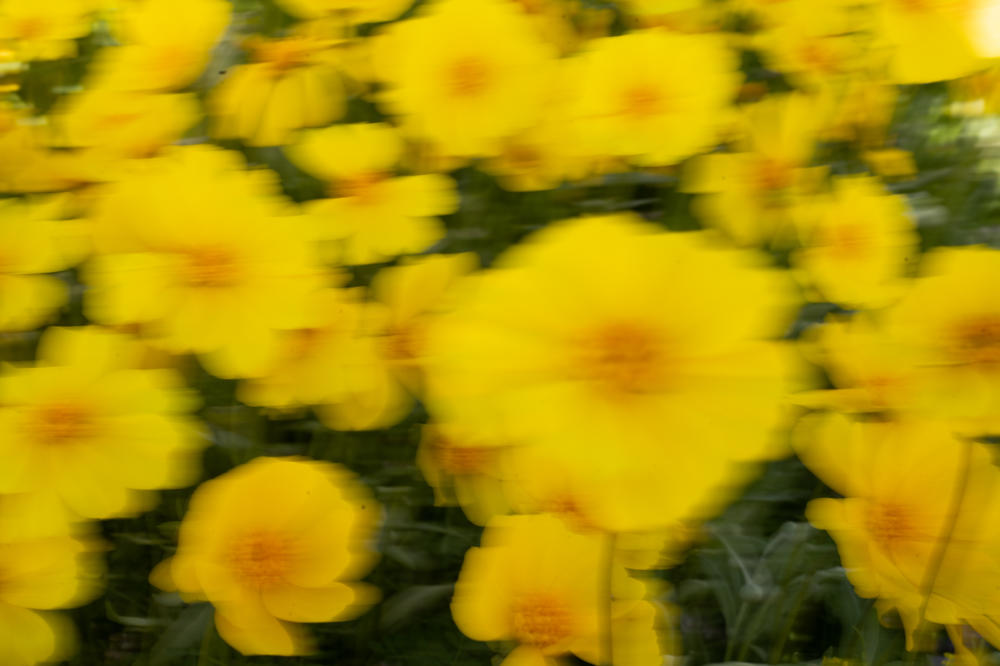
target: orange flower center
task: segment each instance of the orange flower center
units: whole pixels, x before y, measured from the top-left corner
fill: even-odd
[[[193,287],[206,288],[213,288],[230,287],[237,283],[240,276],[239,266],[234,254],[230,249],[223,247],[203,247],[189,250],[184,253],[184,263],[182,271],[187,284]]]
[[[665,354],[660,338],[650,329],[627,322],[615,322],[600,327],[585,336],[576,346],[575,370],[584,378],[594,382],[614,395],[654,392],[663,388]]]
[[[751,176],[754,187],[759,191],[770,192],[785,189],[793,183],[793,171],[785,164],[777,160],[765,157],[757,160],[752,167]]]
[[[230,568],[241,581],[250,586],[260,588],[270,587],[280,582],[290,566],[294,555],[294,550],[287,536],[265,531],[258,531],[241,536],[232,543],[227,557]]]
[[[493,449],[487,447],[467,446],[459,446],[448,444],[437,444],[435,448],[436,457],[441,468],[450,475],[470,475],[484,472],[489,469],[494,457]]]
[[[481,96],[488,89],[492,73],[490,63],[483,58],[475,55],[468,55],[454,61],[449,68],[447,75],[447,80],[450,91],[454,96],[468,98]]]
[[[371,205],[383,199],[381,184],[388,178],[387,174],[380,172],[368,172],[349,178],[340,179],[331,186],[331,194],[335,197],[349,197],[354,199],[356,204]]]
[[[395,361],[413,361],[423,356],[424,340],[425,336],[421,326],[414,322],[391,327],[386,337],[385,346],[385,353],[388,358]]]
[[[20,19],[16,25],[16,32],[19,38],[23,40],[27,40],[38,39],[44,35],[48,26],[48,22],[45,16],[39,15],[27,16]]]
[[[912,512],[905,507],[894,503],[876,503],[870,508],[867,518],[867,528],[874,538],[877,544],[883,548],[887,548],[900,545],[901,541],[912,541],[917,533],[913,520]]]
[[[825,243],[833,252],[836,256],[844,260],[859,259],[869,245],[869,235],[861,224],[853,223],[840,223],[829,229],[826,235]]]
[[[97,429],[93,411],[86,406],[78,403],[65,402],[46,405],[37,410],[33,416],[31,427],[36,440],[45,445],[62,445],[88,439],[94,436]]]
[[[991,364],[1000,363],[1000,313],[973,318],[957,326],[953,333],[953,347],[955,356],[960,360],[969,363]]]
[[[520,643],[544,648],[558,643],[573,635],[573,615],[567,603],[553,594],[535,593],[524,596],[514,603],[512,620],[514,636]]]
[[[636,119],[645,119],[663,113],[665,105],[665,100],[661,91],[652,84],[638,84],[626,88],[623,92],[621,102],[621,111],[623,115]]]
[[[280,75],[292,69],[309,64],[312,56],[317,49],[317,44],[314,40],[297,37],[275,40],[262,40],[252,43],[252,48],[255,60],[270,65],[272,74]]]
[[[510,144],[505,149],[504,154],[507,160],[512,167],[516,169],[528,171],[539,168],[543,163],[542,153],[535,147],[523,144]]]

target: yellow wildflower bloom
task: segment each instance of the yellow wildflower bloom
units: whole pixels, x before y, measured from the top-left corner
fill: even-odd
[[[2,495],[0,499],[0,595],[0,662],[7,666],[31,666],[68,659],[76,649],[72,624],[66,617],[50,610],[75,607],[88,602],[100,592],[103,570],[95,540],[82,525],[63,524],[58,527],[46,522],[44,529],[32,521],[38,517],[24,501],[25,497]]]
[[[685,169],[683,187],[687,191],[701,194],[692,205],[695,212],[709,224],[719,227],[739,245],[757,245],[788,242],[793,238],[797,220],[826,173],[823,167],[810,168],[819,122],[816,100],[804,95],[791,94],[770,97],[745,107],[737,117],[734,153],[710,153],[694,158]]]
[[[193,95],[183,94],[157,94],[123,91],[104,88],[92,88],[65,98],[53,113],[54,141],[58,146],[82,149],[87,152],[77,160],[83,165],[92,167],[79,176],[81,180],[112,180],[118,169],[120,160],[150,156],[181,137],[200,118],[200,109]]]
[[[711,35],[682,35],[655,28],[592,41],[569,75],[575,77],[577,89],[571,102],[573,121],[579,123],[579,133],[593,153],[628,158],[640,165],[657,166],[673,164],[716,143],[724,110],[735,96],[740,77],[735,56],[728,51],[719,37]],[[663,62],[676,63],[674,67],[664,68]]]
[[[57,197],[45,200],[25,201],[11,199],[0,201],[0,332],[31,330],[51,319],[67,300],[67,286],[62,280],[49,274],[70,268],[83,259],[87,250],[86,234],[79,222],[60,220],[65,202]]]
[[[91,29],[93,4],[88,0],[49,0],[45,2],[30,0],[3,0],[0,4],[0,46],[7,42],[13,47],[14,57],[19,61],[48,60],[75,56],[77,51],[75,40],[87,35]]]
[[[378,598],[375,588],[355,581],[373,566],[376,554],[371,545],[379,508],[369,493],[350,472],[334,464],[295,458],[258,458],[199,486],[181,525],[177,555],[155,568],[151,577],[152,582],[163,589],[178,590],[186,600],[208,600],[215,608],[215,624],[221,636],[242,654],[300,655],[313,651],[308,635],[295,623],[345,621],[363,612]]]
[[[326,289],[317,294],[314,306],[317,322],[312,327],[280,332],[274,362],[261,376],[246,380],[239,387],[239,398],[248,404],[286,411],[294,411],[313,406],[321,421],[331,428],[343,430],[364,430],[388,427],[403,417],[412,408],[412,399],[403,388],[381,352],[381,339],[372,335],[370,306],[361,302],[359,290]]]
[[[225,0],[143,0],[128,3],[122,8],[120,18],[113,24],[121,46],[101,49],[91,66],[93,77],[90,87],[138,91],[170,91],[186,87],[199,77],[209,62],[212,50],[229,23],[233,5]]]
[[[331,17],[353,24],[375,23],[394,20],[413,4],[413,0],[277,0],[277,4],[294,16],[305,19],[315,19]]]
[[[504,489],[504,457],[508,452],[507,448],[446,424],[430,424],[424,426],[415,460],[424,478],[434,491],[436,506],[460,506],[468,519],[475,524],[484,525],[495,516],[507,514],[510,507]]]
[[[881,0],[879,4],[880,20],[879,24],[880,36],[891,49],[889,68],[890,80],[900,84],[912,84],[946,80],[964,76],[984,67],[986,63],[977,47],[976,24],[980,2],[948,0]]]
[[[836,542],[848,577],[861,597],[878,597],[883,605],[897,608],[906,626],[909,650],[921,621],[956,625],[997,611],[994,591],[1000,583],[1000,542],[996,526],[1000,515],[1000,476],[987,446],[956,438],[943,424],[914,421],[890,422],[855,422],[836,414],[805,420],[797,434],[800,457],[819,477],[846,498],[813,500],[807,508],[807,518],[816,526],[829,531]]]
[[[239,138],[253,146],[271,146],[288,144],[293,130],[329,124],[345,113],[345,93],[334,40],[310,31],[307,27],[290,36],[278,39],[255,38],[247,42],[253,58],[251,63],[235,66],[213,91],[208,102],[209,111],[214,118],[213,134],[219,138]]]
[[[98,254],[84,267],[84,280],[90,287],[84,305],[90,319],[109,325],[142,324],[144,334],[173,353],[196,353],[209,371],[226,378],[261,375],[273,360],[276,331],[308,327],[313,322],[312,296],[329,281],[326,272],[317,262],[305,221],[279,197],[275,183],[263,172],[247,173],[238,154],[207,147],[192,146],[168,150],[162,156],[136,164],[132,173],[107,188],[95,206]]]
[[[1000,433],[1000,300],[996,296],[1000,288],[1000,251],[979,246],[956,248],[938,248],[924,255],[920,276],[899,302],[885,313],[885,334],[904,356],[915,387],[913,409],[930,417],[956,419],[956,425],[974,434]]]
[[[62,191],[74,185],[74,158],[59,151],[49,150],[50,130],[46,119],[28,116],[25,112],[0,105],[0,155],[5,156],[0,162],[0,193],[30,193]]]
[[[374,263],[390,259],[400,254],[421,252],[444,237],[444,226],[435,216],[454,212],[458,206],[458,197],[453,180],[440,174],[396,176],[395,172],[402,157],[403,143],[397,132],[387,124],[373,123],[336,126],[304,133],[300,142],[287,151],[293,161],[312,175],[327,182],[333,198],[312,202],[310,210],[323,224],[322,237],[329,242],[337,241],[338,252],[331,254],[352,265]]]
[[[796,402],[811,406],[822,406],[846,412],[879,413],[893,414],[910,410],[914,407],[914,388],[905,351],[901,350],[892,339],[886,336],[883,328],[875,317],[865,314],[859,314],[849,318],[830,316],[822,325],[808,330],[803,336],[812,360],[824,368],[835,388],[831,390],[810,392],[796,396]]]
[[[539,39],[528,18],[514,0],[436,0],[426,5],[416,17],[393,24],[375,39],[373,54],[376,77],[386,85],[377,100],[388,113],[397,116],[403,131],[417,139],[432,142],[445,155],[463,157],[494,155],[498,153],[500,140],[536,124],[554,53],[550,47]]]
[[[874,179],[862,177],[842,177],[834,180],[831,195],[821,195],[811,203],[812,210],[802,228],[802,248],[792,255],[792,264],[799,269],[799,279],[816,290],[813,300],[830,301],[850,308],[883,306],[899,297],[907,285],[903,278],[908,262],[914,260],[919,250],[919,239],[902,197],[888,193]]]
[[[99,328],[52,328],[42,336],[36,366],[10,367],[0,377],[0,454],[6,462],[0,473],[0,492],[35,492],[56,494],[74,512],[89,519],[133,515],[147,508],[156,497],[149,491],[186,486],[197,474],[197,460],[203,443],[189,414],[193,407],[191,396],[184,392],[178,376],[165,369],[136,369],[139,350],[133,341]]]
[[[781,333],[794,306],[793,286],[778,272],[764,268],[756,254],[718,247],[702,233],[667,233],[627,215],[569,220],[552,225],[502,256],[494,269],[467,278],[455,298],[454,309],[439,317],[429,336],[428,401],[431,413],[444,421],[486,429],[511,442],[542,446],[570,469],[583,469],[604,494],[604,526],[617,531],[654,528],[703,513],[749,470],[738,463],[782,454],[772,430],[783,420],[781,403],[791,386],[795,367],[788,347],[768,339]]]
[[[503,662],[506,666],[555,664],[558,657],[572,654],[592,664],[613,663],[628,666],[663,663],[657,637],[658,607],[645,599],[645,584],[630,577],[623,565],[607,562],[607,537],[597,534],[584,535],[571,532],[555,517],[542,514],[533,516],[507,516],[492,520],[483,535],[482,546],[468,550],[459,576],[452,604],[453,619],[465,635],[480,641],[515,640],[516,646]],[[612,636],[612,654],[607,654],[607,636]],[[611,627],[605,626],[610,605]]]

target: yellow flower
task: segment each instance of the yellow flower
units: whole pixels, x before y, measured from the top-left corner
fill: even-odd
[[[229,23],[233,5],[225,0],[143,0],[127,3],[114,27],[121,46],[102,49],[91,64],[93,75],[90,87],[137,91],[166,91],[184,88],[197,79],[209,62],[211,51]]]
[[[810,90],[833,85],[841,85],[867,64],[865,57],[871,53],[872,47],[866,35],[871,31],[869,23],[858,19],[870,15],[864,8],[852,3],[839,0],[793,0],[777,3],[771,10],[772,23],[755,38],[754,45],[761,50],[765,62],[786,76],[798,87]]]
[[[379,509],[369,492],[350,472],[334,464],[295,458],[258,458],[198,487],[181,526],[176,557],[159,565],[150,577],[154,584],[166,590],[177,589],[186,600],[208,600],[215,608],[215,624],[221,636],[243,654],[297,655],[312,652],[309,636],[295,623],[343,621],[362,613],[376,600],[377,590],[356,580],[374,565],[373,535]]]
[[[902,197],[889,194],[874,179],[862,177],[842,177],[834,180],[832,195],[821,195],[811,203],[813,210],[802,227],[802,249],[793,254],[792,264],[800,270],[800,279],[817,290],[813,300],[833,302],[851,308],[883,306],[898,298],[906,286],[904,275],[907,265],[919,253],[919,239]]]
[[[879,599],[884,607],[896,607],[907,629],[908,648],[912,650],[914,634],[923,620],[941,624],[961,624],[997,612],[994,590],[1000,585],[998,522],[1000,503],[1000,473],[992,462],[990,447],[957,438],[943,424],[915,421],[887,422],[856,422],[837,414],[808,419],[800,425],[796,435],[800,457],[825,483],[844,495],[844,499],[818,499],[808,505],[807,516],[813,525],[829,531],[837,544],[848,577],[861,597]]]
[[[421,252],[444,237],[444,226],[435,216],[454,212],[458,206],[458,197],[453,180],[440,174],[396,176],[395,172],[402,157],[403,143],[397,132],[387,124],[374,123],[336,126],[304,133],[301,141],[288,150],[291,159],[310,174],[327,182],[332,198],[313,202],[310,209],[325,224],[321,235],[329,241],[340,240],[344,250],[335,254],[351,265],[374,263],[390,259],[400,254]]]
[[[450,292],[460,280],[478,266],[478,258],[472,253],[422,256],[404,259],[396,266],[382,269],[372,280],[372,294],[381,315],[380,326],[373,332],[380,337],[380,349],[383,356],[393,369],[398,380],[414,395],[422,396],[424,388],[424,367],[427,361],[427,332],[434,318],[449,307]]]
[[[568,75],[575,78],[578,87],[572,101],[572,117],[579,125],[580,136],[595,154],[628,158],[640,165],[668,166],[717,143],[717,131],[725,109],[735,95],[739,82],[738,66],[734,55],[728,51],[719,37],[710,35],[686,35],[651,29],[592,41]],[[663,62],[675,63],[673,67],[663,68]]]
[[[46,118],[28,116],[25,112],[0,104],[0,154],[5,157],[0,162],[0,193],[29,193],[61,191],[70,188],[74,183],[73,156],[67,155],[62,151],[54,151],[47,149],[50,136]]]
[[[436,506],[460,506],[468,519],[475,524],[484,525],[492,518],[509,512],[509,505],[503,487],[504,466],[502,461],[507,452],[507,448],[443,424],[424,425],[415,460],[424,478],[434,491]]]
[[[429,336],[428,407],[436,418],[465,427],[490,430],[506,441],[542,447],[570,470],[582,470],[603,495],[604,527],[619,530],[648,529],[702,516],[749,468],[734,464],[782,454],[773,430],[783,419],[782,402],[796,374],[790,348],[769,339],[781,334],[795,305],[791,283],[778,271],[766,269],[757,254],[716,246],[702,233],[669,233],[625,215],[569,220],[554,224],[500,257],[495,269],[467,278],[456,295],[453,310],[439,317]]]
[[[156,498],[153,490],[186,486],[197,476],[200,447],[205,444],[189,414],[194,407],[192,398],[183,389],[179,377],[165,369],[138,369],[138,343],[100,328],[50,328],[42,338],[35,366],[7,368],[0,377],[0,454],[6,462],[0,473],[0,492],[34,492],[57,495],[72,512],[90,519],[133,515],[147,509]]]
[[[683,187],[687,191],[701,194],[693,204],[695,212],[708,223],[721,228],[739,245],[755,245],[787,242],[793,238],[796,220],[825,173],[825,168],[808,168],[813,153],[819,121],[817,117],[818,107],[814,99],[800,94],[789,94],[770,97],[744,108],[737,117],[735,151],[731,153],[713,153],[694,158],[685,169]]]
[[[86,242],[84,232],[76,222],[60,220],[64,201],[56,198],[46,200],[26,201],[11,199],[0,201],[0,332],[31,330],[53,318],[67,300],[67,286],[61,279],[49,274],[68,269],[78,263],[86,253]]]
[[[42,531],[33,520],[39,516],[29,511],[23,496],[2,495],[0,499],[0,621],[0,662],[7,666],[30,666],[64,660],[71,656],[75,649],[72,623],[61,614],[49,612],[54,609],[71,608],[87,603],[100,592],[103,570],[96,542],[83,525],[63,524],[56,528],[47,523]]]
[[[57,59],[75,56],[77,51],[75,40],[87,35],[91,28],[93,3],[88,0],[49,0],[42,2],[31,0],[4,0],[0,5],[0,46],[5,42],[12,42],[14,56],[17,60],[24,61]]]
[[[920,276],[898,304],[885,313],[885,334],[903,356],[915,387],[913,409],[929,417],[955,419],[956,425],[974,434],[1000,433],[1000,300],[996,296],[1000,287],[1000,251],[979,246],[940,248],[924,255]]]
[[[183,94],[157,94],[123,91],[104,88],[92,88],[66,98],[54,112],[53,124],[56,144],[63,147],[84,149],[87,153],[78,160],[84,165],[93,167],[86,173],[81,175],[81,180],[112,180],[119,169],[118,161],[128,158],[148,157],[179,138],[200,119],[200,110],[193,95]]]
[[[376,77],[386,85],[377,100],[388,113],[398,116],[403,131],[417,139],[433,142],[444,155],[464,157],[496,155],[502,139],[536,124],[554,53],[548,45],[540,40],[527,17],[513,0],[435,0],[414,18],[392,24],[374,43],[373,54]]]
[[[196,353],[210,372],[228,378],[263,374],[273,358],[276,331],[309,327],[313,322],[312,297],[329,279],[317,262],[305,221],[278,196],[275,182],[264,172],[247,173],[238,154],[199,145],[167,150],[162,157],[135,163],[133,172],[109,186],[95,206],[98,254],[84,267],[84,280],[90,288],[83,304],[91,320],[110,325],[142,324],[144,334],[173,353]]]
[[[595,534],[587,535],[570,532],[558,519],[544,514],[532,516],[507,516],[492,520],[483,535],[482,546],[468,550],[459,576],[452,605],[453,618],[464,634],[479,641],[516,641],[516,646],[503,663],[508,666],[553,664],[556,657],[574,655],[592,664],[611,663],[632,666],[663,663],[657,637],[658,607],[645,599],[645,585],[629,576],[624,566],[607,560],[607,537]],[[612,640],[612,655],[606,654],[609,634]],[[611,626],[605,624],[610,610]]]
[[[213,90],[208,102],[209,111],[214,118],[213,136],[224,139],[239,138],[254,146],[271,146],[288,144],[293,130],[330,124],[345,113],[344,85],[334,50],[335,41],[303,28],[296,34],[280,39],[254,38],[248,42],[253,62],[233,67],[227,77]]]
[[[824,368],[835,388],[831,390],[809,392],[796,396],[796,401],[807,406],[821,406],[846,412],[877,413],[892,414],[914,409],[914,387],[906,353],[892,339],[887,337],[878,319],[867,314],[858,314],[850,318],[830,316],[822,325],[809,330],[803,336],[812,360]]]
[[[317,19],[325,17],[334,17],[353,24],[360,24],[390,21],[398,17],[412,4],[414,0],[277,0],[277,4],[294,16],[306,19]]]
[[[879,4],[880,20],[878,27],[881,37],[891,49],[889,72],[892,81],[901,84],[925,83],[958,78],[983,68],[986,63],[977,45],[976,21],[980,18],[978,11],[983,3],[977,0],[881,0]]]
[[[396,423],[412,409],[412,399],[400,384],[381,351],[382,340],[372,335],[370,306],[361,302],[358,290],[327,289],[317,294],[314,308],[320,318],[315,326],[283,332],[279,334],[274,362],[263,375],[241,382],[239,389],[240,399],[249,404],[287,411],[314,407],[321,421],[329,427],[341,430],[365,430],[387,427]]]

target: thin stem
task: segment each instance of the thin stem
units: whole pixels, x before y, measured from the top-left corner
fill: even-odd
[[[600,606],[604,613],[604,630],[602,638],[602,653],[601,664],[605,666],[613,666],[613,634],[612,625],[614,598],[614,582],[616,546],[617,534],[609,531],[605,537],[606,542],[605,565],[605,578],[604,583],[601,587],[601,593]]]

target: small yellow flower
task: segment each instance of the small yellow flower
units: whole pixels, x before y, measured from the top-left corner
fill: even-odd
[[[483,534],[482,546],[468,550],[458,579],[451,613],[463,634],[480,641],[515,641],[515,648],[503,662],[508,666],[527,664],[554,664],[559,656],[574,655],[592,664],[613,663],[624,666],[659,665],[663,660],[657,638],[658,608],[645,598],[645,584],[630,577],[623,565],[607,562],[607,537],[599,534],[577,534],[568,530],[557,518],[545,514],[530,516],[510,516],[493,519]],[[611,637],[612,654],[607,655],[607,637]],[[610,610],[611,627],[606,624]]]
[[[310,639],[297,623],[343,621],[364,612],[378,597],[375,588],[355,581],[373,566],[376,554],[371,545],[379,508],[370,494],[350,472],[334,464],[294,458],[258,458],[198,487],[180,529],[177,556],[159,565],[151,576],[152,582],[163,589],[178,590],[186,600],[206,600],[215,606],[215,624],[223,638],[243,654],[297,655],[312,652]]]
[[[31,511],[23,496],[1,495],[0,500],[0,637],[0,662],[7,666],[31,666],[68,659],[76,649],[72,624],[66,617],[51,610],[79,606],[92,600],[101,591],[103,568],[98,552],[98,544],[84,524],[58,524],[33,522],[40,516]]]
[[[899,297],[907,285],[903,277],[909,264],[919,252],[919,239],[903,198],[886,192],[883,187],[871,178],[857,177],[842,177],[834,180],[832,195],[821,195],[811,202],[811,211],[802,227],[802,248],[793,255],[792,264],[800,270],[800,279],[817,290],[812,300],[830,301],[850,308],[883,306]]]
[[[7,42],[13,46],[14,57],[21,61],[60,59],[76,55],[76,39],[86,36],[91,31],[93,4],[90,0],[48,0],[44,2],[29,0],[4,0],[0,5],[0,46]]]
[[[396,171],[403,154],[403,142],[396,130],[385,124],[373,123],[336,126],[304,133],[301,141],[287,151],[293,161],[312,175],[327,182],[332,198],[313,202],[310,209],[323,223],[322,237],[329,242],[339,239],[342,251],[328,253],[351,265],[374,263],[390,259],[398,255],[423,251],[444,237],[444,227],[436,216],[454,212],[458,206],[458,197],[453,180],[440,174],[397,176]]]
[[[48,200],[24,201],[9,199],[0,201],[0,332],[31,330],[51,319],[67,300],[67,285],[57,277],[48,274],[69,269],[84,258],[87,246],[84,230],[78,222],[61,220],[63,199],[53,198]]]
[[[737,118],[734,151],[729,153],[712,153],[696,157],[686,167],[683,186],[686,191],[700,194],[692,206],[698,215],[711,225],[719,227],[739,245],[756,245],[788,242],[793,238],[797,219],[825,173],[822,167],[812,168],[808,166],[812,157],[819,124],[817,102],[812,98],[799,93],[771,97],[743,108]]]
[[[879,599],[882,606],[897,608],[905,625],[909,650],[922,620],[942,624],[964,624],[998,612],[994,591],[1000,583],[1000,570],[996,565],[1000,550],[997,527],[1000,475],[988,446],[958,439],[945,425],[919,421],[858,422],[839,415],[818,415],[803,422],[796,432],[798,451],[805,464],[845,499],[815,499],[806,509],[811,524],[829,531],[837,544],[848,577],[861,597]]]
[[[435,144],[444,155],[463,157],[496,155],[501,140],[537,123],[554,55],[553,50],[539,38],[528,18],[514,0],[436,0],[424,6],[424,11],[413,18],[393,24],[375,40],[373,54],[376,78],[386,85],[377,100],[387,112],[399,117],[401,128],[409,135]]]
[[[260,376],[274,359],[276,331],[310,327],[314,318],[312,296],[330,280],[327,273],[318,263],[306,220],[278,195],[275,182],[264,172],[247,173],[241,158],[234,153],[203,146],[189,146],[165,151],[162,156],[133,164],[133,170],[103,192],[94,209],[97,253],[84,267],[84,281],[90,288],[84,302],[89,318],[108,325],[140,324],[147,337],[174,353],[196,353],[211,372],[224,377]]]
[[[978,246],[957,248],[938,248],[924,255],[921,267],[921,275],[898,303],[885,313],[885,334],[905,358],[905,364],[914,386],[914,410],[928,417],[954,419],[956,426],[972,434],[1000,433],[1000,299],[995,298],[1000,286],[1000,250]]]
[[[137,369],[139,349],[135,342],[100,328],[50,328],[42,338],[36,365],[29,367],[9,367],[0,377],[0,454],[6,462],[0,473],[0,492],[33,492],[55,494],[74,513],[91,519],[133,515],[147,508],[155,498],[153,490],[186,486],[197,476],[200,448],[204,444],[190,415],[194,405],[175,373],[164,369]]]
[[[334,51],[335,41],[322,35],[313,34],[305,27],[295,34],[279,39],[254,38],[248,42],[252,57],[251,63],[235,66],[211,94],[207,107],[214,118],[214,136],[225,139],[239,138],[254,146],[271,146],[288,144],[293,130],[330,124],[345,113],[345,92],[337,55]]]
[[[716,143],[723,112],[736,94],[740,76],[735,56],[728,51],[719,37],[710,35],[686,35],[650,29],[592,41],[567,74],[576,80],[571,112],[573,121],[579,124],[580,135],[594,154],[627,158],[640,165],[660,166],[673,164]],[[673,67],[663,68],[665,62],[675,63]]]
[[[133,91],[160,92],[182,89],[199,77],[209,62],[211,51],[228,26],[233,5],[225,0],[142,0],[125,4],[118,19],[112,25],[121,46],[102,49],[91,64],[92,78],[90,87]]]

